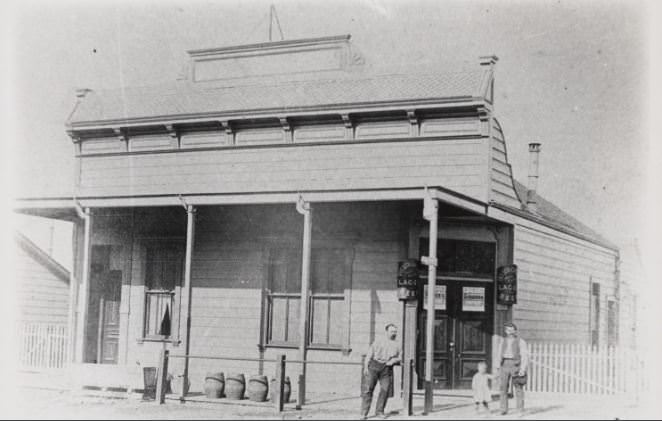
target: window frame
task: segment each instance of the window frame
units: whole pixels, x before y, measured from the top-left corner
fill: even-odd
[[[351,351],[350,345],[351,301],[352,273],[354,250],[352,246],[336,246],[312,247],[311,266],[316,252],[323,250],[329,250],[343,254],[346,277],[342,293],[313,292],[313,271],[311,267],[311,276],[309,294],[305,303],[308,307],[308,319],[306,323],[306,349],[330,350],[341,351],[346,354]],[[297,337],[296,341],[272,341],[273,325],[273,296],[286,296],[299,299],[301,304],[300,282],[301,262],[301,251],[289,246],[290,256],[297,258],[299,292],[273,292],[273,274],[272,267],[274,260],[274,256],[283,246],[268,248],[269,257],[265,261],[266,266],[263,293],[264,316],[263,321],[264,326],[261,347],[290,348],[297,349],[300,345],[300,338]],[[324,299],[328,302],[334,300],[342,300],[345,319],[341,330],[342,336],[340,344],[317,343],[313,342],[314,300]],[[327,310],[327,341],[331,327],[329,319],[330,306]],[[290,321],[286,320],[286,326]]]
[[[138,339],[138,343],[149,342],[170,342],[175,345],[180,344],[181,329],[180,322],[181,302],[185,268],[185,240],[179,237],[159,237],[157,238],[144,238],[140,239],[140,254],[142,266],[140,276],[143,287],[142,302],[143,308],[141,326],[141,335]],[[170,248],[175,249],[177,254],[181,260],[180,275],[172,290],[160,288],[149,288],[147,279],[148,271],[148,258],[150,250],[155,248],[163,250]],[[149,309],[148,299],[150,294],[167,294],[171,295],[170,320],[170,335],[154,334],[148,333]]]

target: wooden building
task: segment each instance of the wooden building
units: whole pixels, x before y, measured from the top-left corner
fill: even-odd
[[[52,324],[66,326],[69,312],[69,286],[70,276],[69,271],[27,237],[19,232],[14,232],[14,240],[16,245],[14,255],[16,271],[14,281],[16,286],[17,298],[16,305],[17,315],[16,320],[20,323]]]
[[[14,247],[12,255],[15,271],[8,281],[15,284],[16,323],[13,338],[16,345],[18,367],[22,369],[37,369],[63,367],[67,361],[68,324],[71,316],[70,277],[69,271],[22,233],[15,231],[14,236]]]
[[[189,75],[168,86],[138,87],[112,91],[81,90],[67,127],[76,149],[76,198],[23,198],[16,204],[22,212],[76,220],[76,343],[75,358],[78,363],[115,364],[117,368],[154,365],[163,346],[178,354],[264,357],[285,353],[289,359],[356,361],[389,321],[399,326],[407,358],[415,358],[418,375],[422,375],[425,357],[424,270],[413,300],[399,301],[397,283],[399,262],[427,255],[431,225],[423,216],[424,209],[438,212],[434,374],[436,388],[467,388],[478,360],[492,361],[503,321],[514,320],[527,339],[582,343],[616,341],[618,301],[618,249],[535,193],[535,170],[528,189],[513,179],[503,130],[496,117],[493,98],[496,57],[484,57],[472,65],[423,73],[388,74],[371,72],[346,35],[189,51]],[[307,389],[340,387],[358,390],[358,367],[309,365],[307,372]],[[207,370],[271,373],[270,365],[194,360],[188,369],[193,388],[200,388]],[[517,302],[509,305],[497,299],[497,270],[517,264]],[[173,374],[182,373],[181,359],[171,361]],[[539,146],[531,146],[534,171]],[[290,364],[288,375],[294,378],[299,366]]]

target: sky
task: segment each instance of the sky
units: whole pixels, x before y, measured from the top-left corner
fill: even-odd
[[[641,236],[641,200],[645,183],[646,125],[647,41],[645,3],[614,1],[439,1],[273,1],[286,40],[348,33],[369,64],[384,67],[442,66],[455,60],[477,61],[480,55],[497,54],[495,113],[505,131],[509,157],[516,178],[526,183],[529,141],[541,142],[539,193],[625,249]],[[74,105],[76,88],[107,89],[163,83],[175,80],[185,61],[187,49],[268,41],[269,2],[57,2],[28,3],[14,8],[12,35],[15,126],[14,153],[15,194],[19,196],[71,196],[73,189],[73,148],[63,125]]]
[[[443,72],[445,62],[478,60],[479,56],[496,54],[495,113],[505,132],[509,158],[516,178],[526,183],[529,141],[541,142],[539,193],[617,244],[627,255],[649,238],[658,217],[651,209],[649,200],[658,188],[649,162],[659,148],[650,135],[655,117],[650,111],[653,76],[650,16],[651,2],[602,0],[412,1],[381,0],[323,1],[140,1],[38,1],[15,3],[3,10],[2,45],[3,95],[9,137],[3,144],[5,182],[14,196],[71,196],[73,189],[73,146],[63,126],[74,105],[76,88],[108,89],[166,83],[176,79],[186,59],[186,50],[268,41],[269,7],[274,3],[285,39],[351,34],[353,43],[371,65],[394,68],[436,66]],[[37,232],[40,222],[23,218],[18,225]],[[65,226],[57,226],[58,243],[70,241]],[[48,223],[43,223],[39,241],[50,241]]]
[[[646,4],[630,1],[378,1],[287,1],[147,2],[30,2],[15,6],[11,20],[13,102],[15,114],[14,158],[15,192],[17,196],[71,196],[73,189],[73,148],[63,126],[74,105],[76,88],[109,89],[174,81],[185,62],[188,49],[268,41],[269,7],[273,2],[286,39],[348,34],[370,65],[391,68],[440,66],[459,60],[476,62],[481,55],[497,54],[495,113],[505,131],[509,157],[516,178],[526,182],[529,141],[541,142],[539,193],[629,251],[645,229],[641,224],[646,171],[647,135],[645,123],[648,59]]]

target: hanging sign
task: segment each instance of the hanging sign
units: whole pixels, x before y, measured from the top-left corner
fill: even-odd
[[[499,267],[497,270],[497,280],[496,284],[497,288],[497,303],[504,305],[512,305],[517,303],[517,266],[513,264]]]
[[[403,288],[416,289],[418,284],[419,276],[419,271],[418,264],[417,260],[413,259],[409,259],[409,260],[398,262],[397,288]]]
[[[485,288],[481,287],[462,287],[462,311],[469,312],[485,312]]]
[[[446,285],[435,285],[435,291],[434,306],[435,310],[446,310]],[[427,310],[428,294],[428,285],[424,285],[423,309]]]

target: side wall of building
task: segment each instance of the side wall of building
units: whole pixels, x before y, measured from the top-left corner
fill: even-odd
[[[590,343],[591,283],[600,284],[599,299],[599,344],[606,344],[608,335],[608,300],[613,298],[617,292],[615,273],[616,254],[612,251],[547,228],[535,223],[524,222],[515,225],[514,236],[514,263],[518,265],[518,302],[513,308],[513,320],[517,323],[523,337],[533,341],[546,341],[560,343]]]

